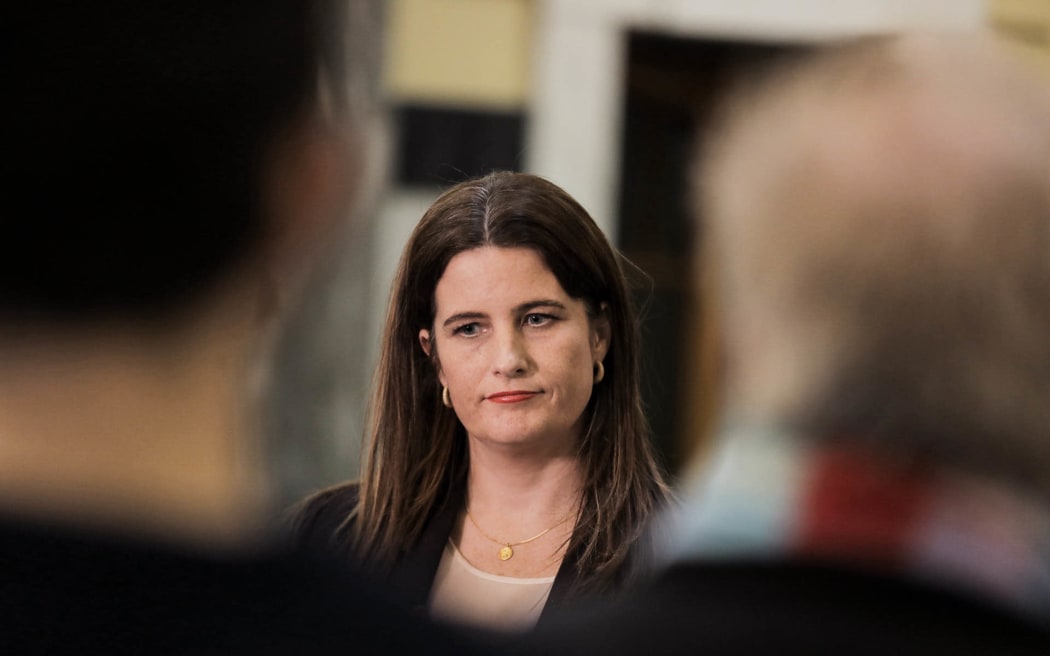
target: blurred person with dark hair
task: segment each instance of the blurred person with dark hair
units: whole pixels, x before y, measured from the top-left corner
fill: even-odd
[[[697,177],[703,265],[718,289],[724,369],[724,429],[713,452],[697,454],[682,509],[668,520],[665,561],[650,583],[618,604],[582,611],[533,635],[531,648],[540,653],[653,653],[1050,654],[1050,92],[982,36],[902,35],[831,45],[740,91],[706,142]]]
[[[427,209],[405,247],[394,283],[373,396],[368,455],[361,480],[323,490],[305,501],[297,518],[297,539],[350,562],[360,562],[409,606],[449,620],[509,630],[526,629],[573,600],[619,593],[645,568],[650,551],[645,530],[648,519],[667,502],[668,493],[654,455],[639,392],[639,330],[621,258],[584,208],[556,184],[533,174],[499,171],[452,186]]]
[[[278,291],[294,292],[318,246],[351,205],[358,142],[340,101],[345,7],[299,0],[176,2],[23,3],[3,11],[4,184],[0,271],[0,652],[162,653],[408,651],[462,651],[467,645],[399,612],[348,573],[282,549],[269,526],[266,469],[251,387]]]

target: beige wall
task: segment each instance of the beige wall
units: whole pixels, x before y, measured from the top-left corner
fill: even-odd
[[[519,109],[525,105],[528,93],[534,5],[533,0],[390,0],[388,6],[388,28],[385,55],[385,88],[392,100],[447,105]]]

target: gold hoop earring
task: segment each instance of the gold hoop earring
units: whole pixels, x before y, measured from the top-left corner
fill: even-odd
[[[600,383],[604,379],[605,373],[604,364],[600,361],[596,361],[596,370],[594,376],[594,384]]]
[[[445,406],[451,408],[452,404],[448,387],[443,385],[442,396],[442,401]]]

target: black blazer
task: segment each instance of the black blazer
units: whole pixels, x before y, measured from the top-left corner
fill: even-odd
[[[440,561],[458,514],[463,507],[463,491],[459,490],[444,500],[428,520],[418,541],[406,547],[389,572],[378,577],[380,585],[387,589],[395,600],[420,612],[425,612]],[[349,527],[346,521],[358,500],[358,484],[346,483],[322,491],[309,498],[297,512],[293,524],[293,538],[299,547],[352,563],[354,557],[349,548]],[[540,616],[540,622],[546,621],[552,610],[564,605],[569,601],[578,576],[576,552],[570,552],[565,557],[558,571],[546,604]]]

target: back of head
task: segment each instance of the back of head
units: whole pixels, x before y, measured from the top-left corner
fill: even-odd
[[[0,259],[0,316],[57,320],[149,314],[197,296],[257,244],[265,223],[261,184],[263,162],[282,130],[314,102],[325,41],[315,22],[317,2],[282,0],[208,2],[192,0],[181,2],[20,3],[4,11],[2,45],[7,116],[3,129],[5,197],[2,213],[3,255]]]
[[[701,210],[707,258],[717,266],[726,308],[730,412],[741,420],[771,422],[823,440],[860,440],[899,454],[922,456],[1046,489],[1050,480],[1050,157],[1050,92],[992,44],[977,37],[915,35],[872,39],[830,47],[784,69],[742,93],[731,104],[703,159]]]

